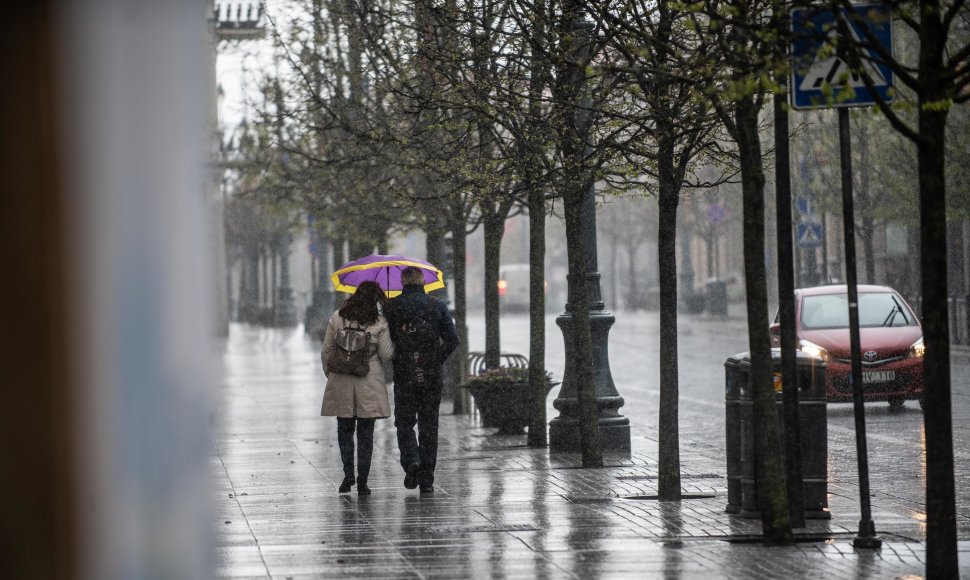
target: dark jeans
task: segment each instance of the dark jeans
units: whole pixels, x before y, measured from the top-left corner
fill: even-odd
[[[442,389],[441,384],[425,383],[421,385],[394,384],[395,420],[401,465],[406,471],[408,464],[419,463],[418,478],[419,485],[433,485],[438,443],[438,423]],[[416,439],[414,428],[417,424],[418,434]]]
[[[370,468],[373,448],[373,438],[375,419],[371,418],[347,418],[337,417],[338,441],[345,476],[354,476],[354,435],[356,430],[358,459],[357,472],[357,478],[358,484],[367,482]]]

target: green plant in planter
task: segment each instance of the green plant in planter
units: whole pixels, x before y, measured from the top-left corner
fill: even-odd
[[[474,402],[480,413],[484,427],[499,427],[498,435],[521,434],[524,428],[530,423],[533,392],[528,388],[529,370],[525,368],[501,367],[487,370],[480,374],[470,378],[465,385],[474,397]],[[552,376],[547,370],[546,375],[547,385],[546,394],[558,383],[551,380]]]
[[[529,369],[516,367],[498,367],[500,368],[488,369],[476,376],[469,378],[467,386],[476,386],[503,385],[511,383],[527,383],[529,379]],[[551,382],[552,374],[547,371],[546,376],[547,381]]]

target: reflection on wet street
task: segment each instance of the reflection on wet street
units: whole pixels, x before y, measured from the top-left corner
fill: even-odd
[[[921,415],[915,406],[896,414],[874,407],[869,414],[874,521],[886,543],[878,557],[854,552],[850,542],[859,519],[851,406],[830,408],[830,504],[833,520],[812,522],[801,533],[829,539],[770,549],[749,540],[760,532],[760,522],[725,514],[723,359],[741,350],[737,325],[700,321],[682,326],[681,451],[684,491],[715,496],[678,502],[626,499],[630,496],[656,494],[656,404],[657,390],[655,317],[641,314],[620,318],[610,337],[611,367],[617,387],[627,403],[620,411],[632,420],[633,452],[629,457],[607,456],[607,469],[581,469],[578,457],[527,448],[524,436],[498,436],[470,416],[451,416],[449,404],[443,406],[436,492],[428,496],[404,488],[392,419],[377,421],[369,497],[336,493],[342,477],[334,419],[318,416],[324,386],[317,347],[298,331],[277,331],[234,325],[224,353],[224,379],[218,390],[212,466],[217,534],[216,576],[240,578],[616,578],[887,577],[922,574],[922,483],[926,464],[921,452]],[[528,354],[527,318],[503,318],[503,351]],[[548,369],[561,379],[563,341],[552,316],[548,318]],[[966,479],[958,480],[958,510],[967,513]],[[954,425],[968,413],[965,397],[955,408]],[[958,469],[966,470],[966,445],[958,445]],[[969,539],[967,518],[961,515],[961,539]],[[555,389],[549,396],[549,419],[555,417]]]

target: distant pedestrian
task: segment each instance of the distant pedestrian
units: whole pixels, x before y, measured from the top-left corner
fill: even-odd
[[[394,411],[401,466],[405,471],[404,486],[410,490],[420,486],[421,493],[433,493],[438,440],[438,421],[442,390],[443,363],[460,344],[454,323],[445,303],[425,293],[423,272],[416,267],[406,267],[401,274],[403,293],[390,301],[386,312],[395,346],[394,369]],[[419,430],[416,439],[414,430],[415,424]]]
[[[343,465],[344,478],[339,488],[339,493],[348,493],[355,482],[354,471],[354,436],[356,431],[357,449],[357,482],[358,495],[368,495],[372,492],[367,485],[373,447],[373,434],[376,419],[389,417],[391,412],[382,362],[390,361],[395,354],[386,319],[382,314],[387,299],[379,285],[373,282],[363,282],[338,311],[333,314],[326,329],[321,355],[327,380],[322,406],[321,416],[337,416],[338,443]],[[364,376],[336,372],[326,367],[340,347],[339,340],[349,332],[362,332],[368,364],[363,367]]]

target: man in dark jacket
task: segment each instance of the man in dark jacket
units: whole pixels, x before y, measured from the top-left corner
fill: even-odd
[[[458,347],[459,341],[454,323],[445,303],[425,293],[423,272],[416,267],[407,267],[402,271],[403,293],[389,302],[385,312],[396,351],[393,361],[394,375],[394,411],[401,464],[405,471],[404,486],[410,490],[420,486],[421,493],[432,493],[438,441],[438,421],[442,390],[443,365],[448,356]],[[414,431],[415,423],[419,429],[417,439]]]

